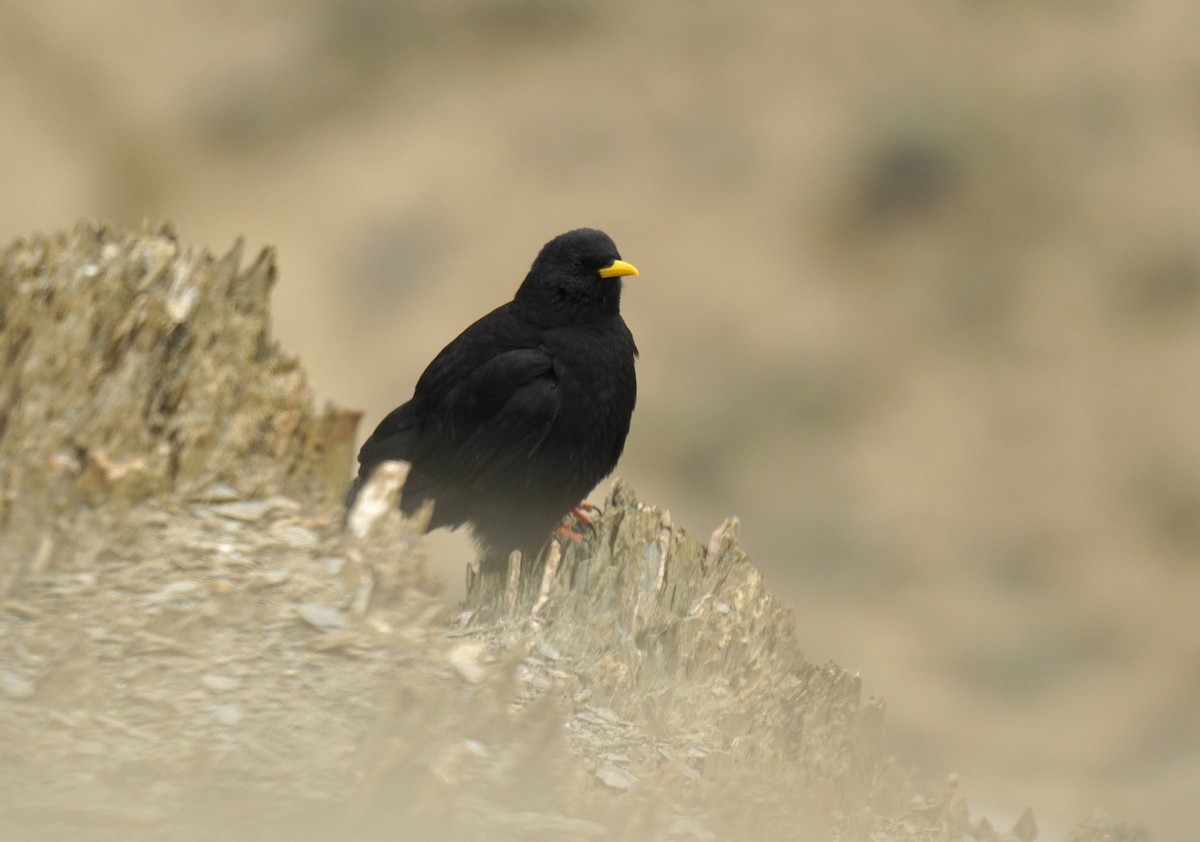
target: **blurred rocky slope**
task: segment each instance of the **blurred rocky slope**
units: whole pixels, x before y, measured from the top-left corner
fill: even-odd
[[[401,476],[382,471],[344,535],[337,501],[346,481],[355,415],[333,409],[314,411],[303,371],[269,338],[267,300],[275,266],[267,251],[243,269],[238,248],[223,260],[181,245],[168,228],[132,236],[87,223],[67,234],[21,240],[6,249],[0,271],[0,470],[5,480],[0,569],[8,588],[0,605],[0,824],[11,839],[389,838],[520,839],[701,839],[988,840],[1037,838],[1036,824],[1026,815],[1007,837],[970,815],[952,785],[926,792],[883,748],[883,704],[861,698],[859,678],[803,659],[788,611],[772,597],[740,548],[732,520],[702,544],[618,482],[592,535],[556,558],[553,578],[476,592],[472,603],[448,621],[423,557],[421,524],[402,520],[392,504]],[[1144,839],[1139,829],[1100,817],[1076,830],[1077,840]]]

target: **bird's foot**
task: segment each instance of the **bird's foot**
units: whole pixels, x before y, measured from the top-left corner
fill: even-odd
[[[575,542],[582,541],[582,531],[576,528],[576,525],[584,527],[590,532],[595,532],[595,519],[602,513],[600,508],[587,502],[582,502],[571,509],[563,523],[556,527],[553,534]],[[574,523],[568,523],[568,521],[573,519]]]

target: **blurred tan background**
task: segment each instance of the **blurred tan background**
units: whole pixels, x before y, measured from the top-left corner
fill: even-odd
[[[797,633],[808,657],[862,671],[866,691],[886,697],[894,749],[932,780],[958,770],[969,801],[1005,813],[1033,804],[1044,827],[1085,817],[1097,803],[1169,840],[1200,824],[1200,56],[1200,5],[1187,0],[1032,3],[696,2],[669,4],[534,0],[215,2],[0,2],[0,239],[69,227],[82,215],[130,226],[170,218],[185,242],[224,250],[238,237],[278,248],[283,275],[275,295],[276,335],[302,357],[322,398],[366,410],[362,434],[409,393],[424,364],[465,325],[511,295],[543,241],[580,224],[605,228],[643,275],[626,285],[624,312],[642,350],[640,404],[619,474],[701,536],[731,513],[742,517],[744,542],[773,589],[796,608]],[[454,578],[468,549],[453,541],[436,544]]]

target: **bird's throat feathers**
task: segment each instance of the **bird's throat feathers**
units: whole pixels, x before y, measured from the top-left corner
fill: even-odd
[[[595,277],[583,279],[564,273],[557,277],[553,275],[538,275],[536,266],[528,275],[515,296],[514,303],[523,317],[542,327],[553,327],[575,324],[585,324],[619,315],[622,282],[620,278],[602,279]]]

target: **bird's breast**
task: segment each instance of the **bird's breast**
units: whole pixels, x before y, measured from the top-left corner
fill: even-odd
[[[610,471],[624,443],[636,399],[635,350],[627,329],[621,324],[618,329],[612,327],[588,331],[574,330],[570,335],[548,343],[554,359],[554,374],[559,395],[559,407],[554,423],[554,433],[546,441],[558,443],[562,448],[559,458],[568,463],[580,465],[597,474],[597,480]]]

